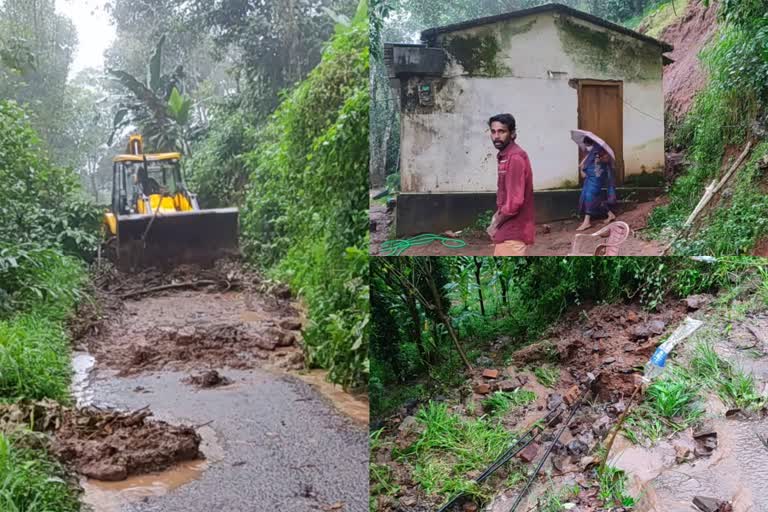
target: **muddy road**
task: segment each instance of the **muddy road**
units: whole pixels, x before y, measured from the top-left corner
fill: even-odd
[[[82,315],[93,320],[81,329],[80,346],[75,355],[73,393],[80,407],[124,411],[145,411],[146,422],[162,421],[198,436],[200,457],[175,457],[175,463],[154,473],[150,467],[122,473],[97,473],[81,479],[85,502],[98,512],[249,511],[261,510],[302,511],[367,511],[368,482],[367,402],[324,382],[322,372],[304,372],[301,345],[301,315],[287,290],[231,267],[203,276],[187,269],[174,276],[143,275],[133,282],[115,274],[100,280],[99,313]],[[103,442],[100,453],[116,466],[145,457],[153,460],[136,440],[120,448],[111,440]],[[99,427],[104,436],[113,435],[109,423]]]

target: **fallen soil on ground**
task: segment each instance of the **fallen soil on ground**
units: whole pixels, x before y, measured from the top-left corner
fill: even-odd
[[[446,403],[450,412],[466,419],[484,414],[483,401],[496,391],[528,390],[536,393],[536,401],[506,413],[501,420],[508,432],[522,432],[564,402],[577,391],[589,389],[589,395],[554,448],[535,485],[517,511],[535,510],[547,488],[577,489],[569,498],[575,512],[622,511],[621,507],[601,499],[596,469],[601,459],[596,447],[604,441],[627,408],[644,366],[662,338],[672,332],[686,315],[708,319],[712,297],[704,295],[663,303],[656,312],[648,312],[637,304],[587,305],[571,310],[549,330],[543,340],[511,353],[511,364],[505,364],[504,347],[513,341],[506,337],[491,344],[491,351],[474,362],[478,365],[453,396],[434,399]],[[620,435],[611,454],[611,463],[628,471],[631,493],[640,499],[635,510],[647,512],[694,510],[733,510],[745,512],[768,498],[748,494],[761,487],[753,478],[735,475],[740,452],[749,468],[759,467],[768,456],[749,432],[768,429],[764,423],[739,422],[737,418],[754,419],[756,415],[711,406],[708,400],[708,422],[668,437],[653,450],[632,445]],[[377,510],[410,512],[434,510],[446,500],[426,493],[415,480],[414,468],[394,454],[416,442],[425,428],[414,419],[423,402],[406,403],[396,414],[384,420],[379,446],[371,453],[371,463],[387,466],[397,490],[377,497]],[[523,484],[509,485],[507,478],[515,471],[527,472],[554,441],[553,429],[544,433],[535,446],[499,470],[487,484],[497,492],[483,510],[499,512],[508,511]],[[729,351],[764,350],[768,348],[768,315],[756,315],[734,324],[722,346],[717,351],[730,362],[738,357]],[[551,389],[538,382],[533,370],[547,365],[560,373]],[[452,510],[480,510],[480,504],[463,498]],[[693,497],[715,508],[691,508]],[[761,381],[768,376],[768,367],[763,363],[761,373],[752,371]],[[722,489],[716,489],[717,480],[729,483]],[[685,478],[685,474],[694,475],[699,485]],[[681,480],[668,489],[664,485],[677,479]],[[469,480],[478,476],[479,471],[466,475]],[[744,489],[739,482],[750,481]]]
[[[0,431],[13,435],[22,431],[19,427],[26,427],[43,436],[36,436],[36,442],[42,442],[62,462],[79,473],[93,479],[107,481],[121,481],[132,475],[161,471],[179,462],[203,458],[199,450],[201,439],[192,427],[171,425],[165,422],[150,419],[152,413],[146,409],[128,413],[102,410],[93,408],[79,409],[66,408],[52,401],[41,401],[0,406]]]
[[[581,219],[573,219],[537,225],[535,244],[528,248],[526,256],[566,256],[571,250],[576,233],[591,234],[605,226],[600,219],[594,222],[593,227],[583,232],[575,231],[581,222]],[[644,240],[640,234],[646,227],[648,217],[653,209],[661,204],[657,201],[650,201],[628,206],[616,219],[626,222],[633,231],[629,238],[621,247],[621,256],[659,256],[663,250],[663,244],[655,240]],[[493,256],[493,245],[485,233],[464,230],[458,237],[468,244],[462,249],[450,249],[443,246],[438,242],[434,242],[430,245],[410,248],[404,254],[408,256]],[[380,245],[371,244],[371,255],[380,255]],[[381,232],[377,231],[375,235],[381,238]],[[382,226],[383,222],[378,222],[376,226]]]
[[[100,364],[119,371],[121,375],[164,369],[189,370],[204,370],[223,367],[243,369],[265,366],[299,369],[303,366],[303,354],[299,346],[299,334],[302,324],[299,314],[290,299],[290,291],[283,285],[262,281],[260,276],[243,271],[237,264],[229,263],[223,267],[202,271],[193,267],[182,267],[167,275],[151,270],[135,275],[108,273],[97,281],[99,299],[109,306],[95,322],[93,313],[84,315],[87,325],[79,327],[77,341],[96,357]]]

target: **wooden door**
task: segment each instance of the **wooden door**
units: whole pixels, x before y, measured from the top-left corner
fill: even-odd
[[[601,138],[610,145],[616,155],[615,177],[617,185],[623,183],[624,179],[623,144],[623,83],[583,80],[579,82],[578,95],[578,124],[579,129],[591,131]],[[579,161],[585,156],[580,150]]]

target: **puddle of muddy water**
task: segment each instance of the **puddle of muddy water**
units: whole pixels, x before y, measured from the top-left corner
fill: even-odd
[[[93,394],[93,390],[89,387],[90,374],[96,362],[95,358],[89,354],[84,352],[75,352],[72,357],[72,366],[74,374],[72,384],[72,393],[76,401],[76,405],[80,408],[92,405],[94,399]]]
[[[695,496],[704,496],[732,501],[734,512],[756,512],[768,510],[768,490],[764,484],[768,479],[768,451],[758,438],[756,434],[768,434],[768,421],[750,422],[720,419],[711,423],[718,434],[718,447],[710,457],[699,458],[693,462],[680,465],[675,464],[675,451],[671,442],[663,442],[650,449],[634,446],[625,440],[617,440],[616,451],[611,463],[627,472],[630,477],[630,491],[641,498],[636,511],[641,512],[689,512],[692,508],[692,501]]]
[[[369,423],[369,403],[366,395],[357,395],[346,392],[339,386],[331,383],[326,380],[328,372],[323,370],[311,370],[309,371],[296,374],[297,377],[309,384],[322,395],[331,401],[338,410],[358,423],[367,426]]]
[[[212,428],[205,426],[196,430],[203,437],[200,448],[206,458],[203,460],[187,461],[176,465],[166,471],[144,475],[134,476],[120,482],[106,482],[83,478],[80,483],[84,490],[83,502],[93,508],[94,512],[120,512],[125,504],[136,502],[148,497],[156,497],[165,495],[184,485],[200,478],[205,470],[211,465],[224,459],[224,450],[217,440],[217,434]]]
[[[180,464],[169,470],[160,473],[131,477],[121,482],[106,482],[84,479],[81,484],[85,492],[83,499],[84,503],[91,506],[95,512],[120,512],[124,504],[135,502],[147,497],[152,497],[165,495],[183,485],[199,478],[208,465],[209,461],[199,460]]]

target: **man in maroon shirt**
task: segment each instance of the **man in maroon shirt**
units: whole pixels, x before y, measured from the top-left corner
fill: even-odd
[[[516,125],[514,117],[510,114],[499,114],[490,118],[489,123],[492,142],[498,150],[498,175],[497,208],[488,231],[494,244],[494,256],[524,256],[527,246],[533,244],[535,231],[532,174],[531,166],[527,153],[515,143],[516,135]]]

